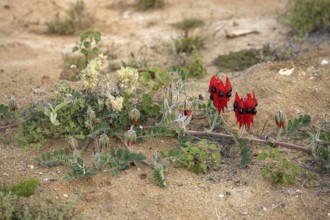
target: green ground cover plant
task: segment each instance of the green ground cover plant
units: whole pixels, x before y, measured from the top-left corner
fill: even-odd
[[[330,25],[329,13],[330,9],[330,0],[289,0],[288,10],[280,16],[280,20],[291,27],[295,34],[301,37],[314,32],[325,30],[329,31]]]
[[[197,136],[233,139],[237,150],[237,156],[235,162],[242,168],[249,168],[253,159],[253,142],[275,147],[282,146],[309,153],[309,149],[293,144],[276,141],[284,136],[294,134],[309,126],[311,119],[309,115],[300,115],[287,123],[283,112],[275,113],[276,128],[272,138],[264,139],[243,136],[244,131],[253,126],[254,118],[257,113],[258,98],[253,90],[241,96],[236,91],[233,106],[233,111],[240,129],[239,133],[230,131],[226,134],[213,132],[213,130],[222,126],[224,109],[228,108],[228,104],[233,94],[233,88],[228,77],[224,81],[216,76],[212,76],[208,88],[210,100],[205,100],[195,97],[191,97],[187,94],[185,81],[189,73],[183,66],[177,66],[167,70],[156,68],[147,68],[143,70],[138,70],[132,67],[122,67],[114,74],[100,74],[104,67],[106,57],[95,49],[92,57],[88,57],[88,62],[79,75],[80,87],[73,87],[66,81],[61,81],[54,89],[54,96],[24,110],[24,114],[17,115],[21,121],[16,138],[24,144],[41,148],[48,141],[55,138],[67,140],[68,144],[63,148],[47,152],[34,159],[39,166],[50,168],[56,166],[63,165],[71,167],[64,179],[74,180],[82,178],[88,178],[105,169],[114,175],[132,167],[144,165],[152,168],[155,184],[162,187],[166,186],[166,174],[170,165],[184,167],[198,174],[204,174],[221,166],[221,162],[223,146],[217,145],[207,140],[201,140]],[[300,174],[300,168],[275,152],[268,150],[261,154],[260,159],[268,161],[263,172],[264,176],[270,175],[273,182],[284,184],[291,184],[295,182],[295,177]],[[167,152],[157,152],[149,159],[142,154],[133,152],[131,146],[148,138],[165,136],[178,139],[178,144]],[[327,133],[321,133],[322,145],[314,145],[319,136],[314,135],[312,153],[321,164],[328,167],[329,161],[329,138]],[[101,39],[101,35],[90,31],[91,35],[82,35],[79,46],[74,47],[74,51],[79,51],[85,55],[94,50],[90,45],[93,40],[97,44]],[[209,126],[203,130],[194,130],[188,129],[194,114],[203,113]],[[89,164],[81,154],[88,148],[92,146],[94,153]],[[2,118],[12,113],[4,106]],[[7,127],[0,127],[1,132]],[[274,163],[271,159],[279,161]],[[112,146],[119,142],[118,146]]]

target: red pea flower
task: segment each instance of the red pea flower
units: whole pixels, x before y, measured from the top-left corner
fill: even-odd
[[[231,96],[232,91],[231,84],[227,76],[226,79],[226,84],[223,84],[223,82],[221,80],[214,76],[211,77],[209,88],[210,98],[213,102],[214,107],[218,109],[218,111],[219,115],[221,111],[224,111],[225,106],[227,109],[227,104]]]
[[[184,110],[184,115],[188,117],[191,115],[192,111],[193,110]]]
[[[254,120],[254,116],[255,116],[257,112],[256,108],[258,104],[257,101],[254,91],[253,90],[252,97],[250,93],[247,93],[246,98],[240,98],[237,92],[236,91],[234,106],[235,115],[240,128],[241,128],[242,125],[247,126],[249,129],[252,122],[253,124]]]

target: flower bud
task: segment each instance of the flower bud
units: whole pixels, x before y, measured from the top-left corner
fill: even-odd
[[[140,117],[140,111],[134,107],[135,108],[131,110],[128,114],[130,121],[131,125],[136,125],[138,120]]]
[[[192,110],[184,110],[184,115],[188,117],[192,114]]]
[[[69,136],[69,137],[68,141],[71,148],[75,150],[78,148],[78,142],[73,136]]]
[[[125,133],[125,141],[127,144],[129,146],[133,144],[135,144],[137,136],[135,131],[131,129],[129,130]]]
[[[105,148],[107,148],[109,145],[110,140],[108,136],[106,134],[102,134],[101,136],[100,134],[99,141],[100,144],[102,149]]]
[[[95,127],[96,125],[96,116],[94,110],[89,106],[88,105],[87,113],[88,117],[87,126],[91,128]]]
[[[18,106],[15,96],[11,96],[8,102],[8,104],[10,111],[14,111],[18,110]]]
[[[283,128],[285,125],[285,115],[283,111],[280,110],[276,112],[275,115],[275,122],[277,127],[279,128]]]

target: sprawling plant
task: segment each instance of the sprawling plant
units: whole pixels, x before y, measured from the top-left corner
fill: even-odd
[[[88,32],[92,35],[83,35],[81,44],[75,47],[74,51],[78,50],[86,56],[87,63],[80,73],[79,82],[70,84],[66,81],[62,81],[54,87],[54,96],[50,99],[40,102],[25,110],[21,117],[22,121],[19,127],[18,139],[26,144],[36,144],[40,147],[48,140],[54,138],[63,138],[67,140],[69,148],[65,148],[45,153],[35,160],[40,166],[47,167],[66,165],[72,167],[64,178],[69,179],[87,178],[102,170],[107,170],[113,174],[117,173],[128,168],[142,164],[149,166],[154,170],[153,176],[156,184],[162,187],[166,185],[166,173],[170,165],[182,166],[199,174],[206,173],[221,165],[221,147],[206,140],[195,141],[192,136],[201,135],[205,137],[212,136],[234,139],[241,167],[245,167],[252,162],[253,151],[251,143],[256,142],[270,145],[274,147],[280,145],[303,151],[308,149],[296,145],[276,141],[273,137],[266,140],[249,137],[243,137],[245,130],[249,131],[253,124],[258,103],[255,92],[248,93],[241,97],[236,93],[232,111],[235,115],[241,133],[226,134],[211,132],[220,128],[222,121],[222,114],[228,107],[233,90],[230,80],[227,76],[225,83],[218,76],[212,76],[208,89],[211,98],[206,102],[187,95],[185,80],[188,74],[184,68],[174,67],[168,71],[157,68],[140,70],[130,67],[122,67],[114,74],[101,74],[106,62],[106,57],[93,48],[90,44],[98,44],[101,37],[98,32]],[[163,136],[177,137],[179,144],[168,152],[157,152],[150,161],[143,154],[133,152],[133,145],[145,138]],[[271,164],[263,172],[264,176],[270,174],[275,182],[286,183],[293,183],[300,168],[294,166],[286,160],[280,159],[282,167],[277,167],[277,163]],[[285,114],[280,111],[275,114],[275,123],[277,127],[277,138],[281,138],[294,132],[310,123],[310,117],[306,115],[298,117],[285,123]],[[312,149],[313,155],[328,168],[329,164],[329,135],[324,134],[322,146],[315,142]],[[195,131],[188,129],[194,114],[202,112],[208,120],[209,128],[202,131]],[[10,100],[9,106],[0,105],[0,117],[9,117],[11,111],[17,111],[17,104]],[[90,164],[86,162],[82,153],[92,143],[94,147],[94,154]],[[112,145],[114,138],[121,141],[124,148],[117,148]],[[261,158],[272,158],[270,153],[263,153]],[[287,175],[287,169],[296,169]],[[94,53],[89,56],[90,51]],[[320,138],[316,136],[315,141]]]

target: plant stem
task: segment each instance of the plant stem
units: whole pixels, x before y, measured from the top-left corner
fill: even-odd
[[[0,132],[5,131],[7,130],[5,129],[12,128],[16,127],[20,125],[20,122],[17,123],[5,126],[1,126],[0,128]]]
[[[298,145],[282,142],[276,141],[273,143],[269,142],[271,141],[255,138],[246,138],[242,137],[239,139],[248,139],[253,142],[265,144],[273,144],[296,150],[307,152],[308,152],[308,149],[304,147]],[[227,138],[233,138],[233,136],[228,134],[218,133],[210,132],[196,131],[188,130],[190,131],[185,131],[184,134],[192,135],[199,136],[197,135],[213,136]]]
[[[210,129],[207,131],[211,133],[213,130],[216,124],[219,113],[216,111],[215,110],[215,115],[214,115],[212,123]]]

